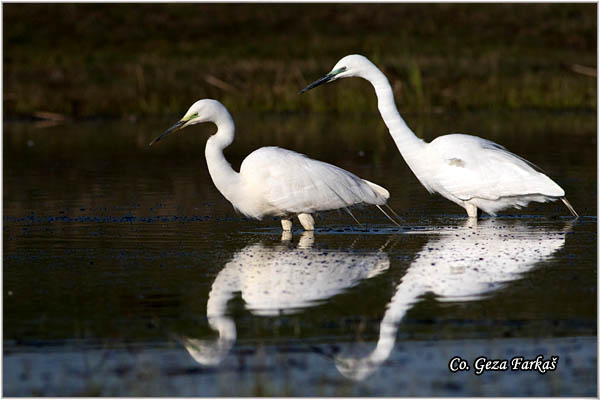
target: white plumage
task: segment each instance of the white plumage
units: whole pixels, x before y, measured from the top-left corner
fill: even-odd
[[[493,215],[498,211],[510,207],[522,208],[530,201],[544,202],[565,196],[564,190],[543,173],[537,171],[532,164],[495,143],[475,136],[460,134],[452,134],[436,138],[426,148],[424,152],[426,163],[418,178],[430,192],[436,192],[460,205],[468,203]]]
[[[313,212],[345,208],[359,204],[384,205],[389,197],[389,192],[381,186],[362,179],[351,173],[331,164],[311,159],[302,154],[276,147],[263,147],[248,155],[241,165],[239,173],[233,170],[223,155],[223,150],[233,142],[235,128],[233,120],[226,108],[218,100],[202,99],[193,104],[182,119],[153,141],[151,145],[174,131],[202,122],[213,122],[217,127],[217,132],[207,140],[205,153],[208,169],[215,186],[234,207],[246,216],[258,219],[269,215],[282,217],[282,225],[285,231],[291,229],[290,217],[297,215],[303,227],[307,230],[314,230]]]
[[[311,159],[304,155],[296,152],[276,147],[263,147],[250,154],[243,162],[240,168],[240,174],[248,191],[260,188],[260,198],[269,204],[274,206],[276,215],[307,213],[336,209],[362,203],[383,205],[389,197],[389,192],[382,187],[362,179],[351,173],[333,165],[323,162]],[[254,217],[260,216],[248,214]]]
[[[564,190],[532,164],[495,143],[475,136],[460,134],[452,134],[439,137],[428,144],[415,135],[406,124],[397,110],[392,89],[385,75],[368,59],[360,55],[350,55],[341,59],[329,74],[306,87],[302,92],[309,90],[319,85],[344,77],[360,77],[369,81],[374,87],[377,97],[379,110],[389,131],[405,161],[421,183],[431,193],[438,193],[464,208],[470,217],[477,217],[478,208],[494,216],[500,210],[513,207],[522,208],[532,201],[543,202],[561,199],[574,216],[579,216],[566,199]]]

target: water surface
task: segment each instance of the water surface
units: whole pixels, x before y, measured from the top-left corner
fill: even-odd
[[[153,396],[289,396],[533,395],[590,396],[596,394],[596,116],[585,113],[448,114],[406,117],[417,133],[428,140],[453,131],[477,134],[498,142],[540,166],[564,188],[570,201],[582,217],[575,222],[561,203],[534,204],[523,210],[509,210],[494,218],[487,216],[475,226],[467,221],[463,210],[439,196],[430,196],[407,168],[377,115],[358,115],[347,118],[331,115],[251,115],[232,112],[240,133],[226,153],[235,169],[251,150],[272,143],[330,162],[386,187],[392,195],[390,204],[402,218],[399,229],[370,207],[354,210],[362,228],[343,212],[323,213],[316,218],[317,232],[302,234],[297,222],[292,236],[282,235],[278,220],[253,221],[236,214],[211,183],[203,156],[204,138],[215,129],[209,126],[194,128],[148,148],[146,144],[176,120],[84,123],[42,127],[27,123],[4,123],[4,369],[5,396]],[[479,356],[508,359],[520,355],[533,357],[559,355],[558,370],[544,374],[528,372],[449,373],[448,362],[456,354],[471,362]]]

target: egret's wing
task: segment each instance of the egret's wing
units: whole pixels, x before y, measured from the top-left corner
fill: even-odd
[[[435,167],[436,183],[444,190],[463,200],[478,198],[493,200],[503,197],[520,196],[531,194],[540,194],[546,196],[559,197],[564,196],[564,190],[532,164],[526,160],[510,152],[503,147],[493,142],[475,136],[455,134],[443,136],[431,142],[430,149],[431,165]]]
[[[351,173],[340,168],[327,163],[311,159],[299,153],[275,147],[266,147],[255,151],[246,158],[242,164],[240,171],[245,183],[254,187],[259,188],[263,197],[271,206],[288,213],[310,212],[337,209],[363,203],[372,204],[385,204],[389,194],[384,188],[362,179]]]

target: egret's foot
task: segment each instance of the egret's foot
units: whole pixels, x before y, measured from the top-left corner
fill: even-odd
[[[314,220],[311,214],[307,214],[303,213],[302,214],[298,214],[298,218],[301,224],[305,230],[309,231],[313,231],[314,229]]]
[[[288,219],[281,219],[281,224],[284,232],[285,231],[291,231],[292,225],[292,221]]]

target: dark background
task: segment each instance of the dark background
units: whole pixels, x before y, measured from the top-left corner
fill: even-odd
[[[211,96],[238,110],[285,111],[375,111],[375,103],[364,95],[364,86],[354,82],[328,88],[317,95],[297,96],[298,90],[330,70],[338,59],[347,54],[362,53],[381,67],[393,83],[400,111],[425,113],[464,110],[515,109],[596,110],[596,4],[546,4],[4,4],[4,114],[6,119],[29,117],[42,110],[70,117],[124,117],[183,112],[194,100]]]

